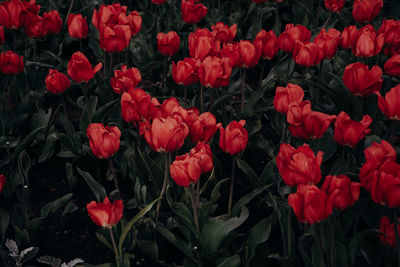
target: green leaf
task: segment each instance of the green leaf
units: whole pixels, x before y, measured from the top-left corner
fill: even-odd
[[[349,258],[351,259],[350,266],[353,266],[354,262],[354,259],[358,249],[360,248],[360,244],[366,236],[373,234],[377,235],[378,231],[374,229],[366,229],[354,235],[354,236],[351,240],[349,245],[348,252]]]
[[[251,167],[244,161],[238,158],[236,158],[236,161],[238,166],[246,175],[250,183],[254,185],[256,184],[258,176],[257,175]]]
[[[70,162],[66,162],[65,164],[66,176],[69,186],[70,189],[73,189],[75,186],[77,181],[76,177],[73,172],[73,166]]]
[[[114,252],[114,248],[113,247],[104,235],[101,234],[96,232],[96,236],[99,241],[107,247],[113,252]]]
[[[45,145],[39,158],[38,162],[40,163],[44,161],[49,158],[53,154],[55,145],[57,140],[57,135],[58,134],[55,133],[51,134],[47,137]]]
[[[255,197],[262,192],[271,187],[271,184],[267,185],[265,185],[261,187],[255,189],[251,192],[240,199],[233,207],[231,213],[235,217],[238,213],[241,207],[247,204]]]
[[[6,210],[0,208],[0,242],[3,243],[5,237],[5,233],[8,227],[9,223],[9,216]]]
[[[97,101],[98,103],[98,97],[96,96],[91,96],[89,100],[82,113],[82,114],[80,122],[80,128],[82,133],[85,133],[88,126],[93,120],[92,120],[94,115],[96,111]]]
[[[101,106],[102,107],[98,109],[94,115],[93,120],[93,121],[97,122],[98,121],[102,121],[109,111],[114,105],[120,101],[120,99],[115,99]]]
[[[246,242],[246,246],[248,246],[248,261],[251,262],[251,261],[254,256],[257,246],[262,243],[268,240],[271,230],[272,215],[268,217],[263,219],[256,224],[251,230],[249,237]]]
[[[95,180],[89,172],[84,171],[80,170],[82,169],[76,168],[79,173],[84,179],[91,189],[95,196],[98,202],[102,201],[106,196],[106,192],[104,188],[100,183]]]
[[[67,202],[69,202],[73,195],[73,193],[69,193],[49,203],[42,208],[41,209],[40,211],[41,217],[46,218],[48,217],[48,215],[55,212],[62,207],[66,205]]]
[[[223,261],[218,264],[217,267],[233,267],[240,266],[241,262],[240,257],[238,255],[234,255],[234,256],[227,258],[223,259]]]
[[[150,240],[138,240],[136,243],[137,246],[148,259],[152,261],[158,261],[159,258],[158,253],[158,247],[157,242]]]
[[[244,206],[242,206],[241,213],[239,217],[228,217],[225,215],[212,218],[205,224],[201,232],[201,243],[205,251],[211,253],[216,251],[219,249],[223,242],[228,236],[231,231],[237,228],[244,223],[247,218],[249,214],[248,209]]]

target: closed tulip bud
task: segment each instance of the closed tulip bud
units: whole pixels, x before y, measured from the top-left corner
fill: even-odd
[[[287,24],[284,32],[280,34],[278,38],[279,44],[280,49],[286,52],[292,53],[295,43],[295,41],[308,42],[310,41],[311,37],[311,33],[305,26],[301,25]]]
[[[25,17],[25,23],[26,21],[25,27],[25,31],[26,35],[30,38],[40,38],[46,35],[47,33],[47,28],[44,20],[41,16],[28,13]]]
[[[239,66],[245,68],[250,68],[254,66],[258,63],[259,59],[259,55],[257,53],[256,49],[252,43],[250,41],[246,40],[241,40],[238,44],[240,58],[239,56]]]
[[[73,38],[78,39],[86,38],[88,34],[88,25],[86,19],[86,17],[84,17],[80,14],[70,14],[67,20],[68,30],[69,35]]]
[[[208,56],[215,55],[219,55],[220,49],[220,42],[213,39],[211,32],[207,29],[202,29],[198,28],[194,33],[190,33],[188,38],[189,46],[189,51],[190,57],[202,60]]]
[[[20,56],[12,51],[8,51],[6,52],[2,52],[0,55],[0,71],[4,74],[17,74],[21,73],[24,69],[24,67],[23,56]]]
[[[343,210],[353,205],[359,199],[360,191],[360,183],[356,182],[352,182],[346,175],[341,175],[335,176],[327,175],[321,189],[327,193],[328,198],[332,195],[333,207],[334,209]]]
[[[387,160],[396,161],[396,159],[397,155],[395,150],[391,144],[384,140],[383,140],[379,143],[373,142],[371,146],[370,146],[364,150],[365,159],[368,161],[368,160],[372,160],[376,162],[381,163]]]
[[[70,86],[70,81],[68,77],[62,73],[61,73],[54,69],[50,69],[48,74],[45,79],[45,81],[46,87],[48,91],[54,94],[59,94],[65,92]]]
[[[350,90],[353,95],[360,96],[367,96],[379,92],[381,88],[383,82],[382,75],[383,74],[381,68],[378,66],[374,66],[369,70],[368,66],[362,63],[358,62],[357,63],[353,63],[345,67],[343,77],[343,81],[346,87]]]
[[[151,124],[146,121],[140,123],[141,133],[139,134],[144,135],[145,139],[152,149],[158,152],[173,152],[181,148],[183,144],[185,139],[189,133],[189,130],[186,124],[182,121],[178,119],[171,117],[165,118],[155,118]]]
[[[219,124],[217,125],[215,116],[211,113],[209,112],[205,112],[198,116],[193,120],[189,123],[187,123],[189,127],[191,139],[193,143],[196,143],[200,141],[200,142],[209,143],[211,139],[212,138],[219,127]]]
[[[280,174],[285,183],[289,186],[296,186],[302,184],[318,184],[321,179],[321,172],[320,165],[322,164],[323,152],[319,151],[316,156],[309,146],[305,144],[301,146],[296,149],[289,144],[282,143],[280,146],[280,149],[276,159],[277,166]]]
[[[288,111],[289,107],[290,104],[294,103],[301,104],[303,100],[304,96],[304,92],[302,88],[299,86],[295,84],[287,83],[289,84],[285,87],[277,87],[276,90],[275,96],[273,102],[273,104],[277,112],[281,113],[286,115]]]
[[[324,57],[327,59],[331,59],[336,53],[338,48],[339,42],[340,31],[336,30],[337,29],[332,28],[327,31],[323,28],[317,36],[315,37],[314,42],[315,43],[321,46],[323,51]]]
[[[181,61],[176,62],[178,63],[173,62],[172,71],[172,76],[174,80],[176,83],[181,85],[188,86],[194,83],[199,81],[198,75],[197,71],[199,66],[201,63],[200,61],[192,58],[186,58]]]
[[[324,57],[324,51],[322,46],[312,42],[307,43],[299,42],[301,41],[296,41],[293,50],[293,58],[297,64],[302,66],[309,67],[317,65],[321,62]]]
[[[387,204],[389,208],[400,208],[400,165],[394,161],[387,161],[382,164],[381,169],[380,167],[378,171],[377,184],[377,192],[378,190],[381,197],[382,198],[376,202],[383,205]],[[372,196],[373,192],[371,192],[371,197],[374,201],[374,197]]]
[[[141,29],[142,23],[142,18],[139,13],[135,10],[131,12],[130,12],[128,16],[127,17],[123,14],[119,16],[119,23],[121,24],[125,24],[130,26],[131,33],[132,37],[138,33]],[[125,18],[126,17],[126,22],[125,21],[121,22],[121,18]]]
[[[383,34],[384,36],[384,47],[385,47],[384,51],[386,56],[390,57],[396,54],[400,54],[400,21],[398,20],[392,20],[394,19],[388,20],[384,19],[380,28],[379,29],[378,34]]]
[[[334,139],[339,145],[353,147],[366,137],[371,131],[368,127],[372,124],[372,118],[368,115],[364,115],[361,121],[359,122],[350,119],[350,116],[343,111],[337,116],[335,123],[334,130]]]
[[[151,105],[151,95],[147,93],[142,89],[138,88],[135,89],[131,88],[127,92],[123,92],[121,98],[121,114],[124,121],[129,122],[139,122],[144,119],[148,119],[151,111],[150,107]]]
[[[221,125],[219,129],[220,131],[220,136],[219,145],[222,150],[226,153],[228,153],[233,156],[241,152],[246,148],[248,141],[248,133],[244,126],[246,122],[245,120],[240,120],[239,122],[235,121],[230,122],[225,130]]]
[[[200,83],[207,87],[212,88],[217,88],[227,86],[229,82],[232,70],[228,58],[222,58],[210,56],[203,60],[198,70],[199,77]]]
[[[336,119],[336,115],[330,115],[319,112],[313,111],[311,109],[311,104],[309,101],[305,101],[300,104],[294,103],[290,104],[287,115],[287,122],[290,124],[288,128],[293,136],[298,138],[309,139],[316,139],[320,138],[324,135],[328,128],[331,123]]]
[[[0,45],[2,45],[5,41],[4,31],[4,27],[2,26],[0,26]]]
[[[389,218],[387,216],[383,216],[380,220],[380,229],[378,229],[381,233],[377,234],[383,244],[387,245],[393,248],[396,247],[396,233],[394,223],[391,223]],[[400,232],[400,222],[396,223],[397,228],[397,232]]]
[[[356,26],[355,25],[351,25],[347,27],[346,27],[341,34],[340,38],[339,39],[339,44],[342,48],[347,49],[348,49],[352,48],[354,43],[356,42],[356,38],[358,38],[358,30]]]
[[[120,221],[123,215],[123,201],[120,199],[116,200],[111,204],[107,196],[103,201],[104,202],[97,203],[93,201],[87,204],[86,208],[90,217],[95,224],[101,227],[110,229]]]
[[[102,63],[97,64],[93,69],[92,66],[86,56],[82,53],[78,51],[73,54],[69,62],[68,63],[68,74],[72,79],[74,81],[78,83],[83,82],[87,82],[92,79],[95,74],[102,68]]]
[[[104,127],[104,125],[100,123],[91,123],[88,127],[86,133],[89,139],[89,143],[92,153],[97,157],[101,159],[105,158],[105,159],[109,158],[117,152],[119,148],[120,144],[120,140],[121,132],[118,127],[114,126],[108,126]]]
[[[371,21],[379,14],[381,9],[383,6],[383,1],[381,0],[354,0],[353,7],[352,15],[355,21],[362,23],[367,23]]]
[[[212,31],[212,35],[215,40],[218,40],[223,43],[227,43],[232,42],[236,35],[237,31],[237,24],[235,24],[230,27],[221,22],[217,22],[216,25],[212,25],[211,27]]]
[[[2,174],[0,176],[0,192],[2,191],[5,185],[6,181],[6,177]]]
[[[288,195],[288,200],[289,206],[291,206],[299,222],[313,224],[317,223],[327,218],[332,214],[333,208],[333,204],[331,198],[327,196],[327,194],[314,185],[298,185],[296,193]]]
[[[166,34],[162,33],[158,33],[157,36],[157,43],[160,54],[167,56],[171,56],[175,54],[179,50],[180,42],[180,38],[178,34],[174,31],[171,31]]]
[[[127,7],[118,3],[113,3],[115,4],[107,5],[101,5],[99,11],[96,9],[93,10],[92,21],[93,25],[99,30],[100,30],[107,25],[112,25],[119,24],[121,25],[126,24],[119,20],[124,18],[126,17]]]
[[[24,14],[26,14],[26,9],[21,0],[12,0],[10,1],[3,1],[0,5],[0,25],[3,25],[5,28],[10,29],[16,29],[20,28],[24,26]]]
[[[129,90],[137,87],[141,80],[141,76],[139,71],[137,68],[133,67],[128,69],[126,65],[122,65],[120,70],[115,70],[113,76],[110,81],[112,87],[115,93],[120,94]]]
[[[182,19],[185,23],[192,24],[196,23],[203,19],[203,17],[207,14],[208,8],[201,3],[196,3],[196,0],[182,0],[181,5],[182,15]]]
[[[394,87],[383,97],[378,93],[377,92],[378,98],[378,104],[379,108],[385,115],[387,117],[392,120],[400,120],[400,85],[398,85]]]
[[[196,158],[200,166],[202,174],[210,172],[213,168],[213,156],[209,145],[202,142],[198,142],[196,146],[192,149],[191,148],[190,153],[189,152],[190,157]]]
[[[190,183],[196,183],[200,177],[202,173],[201,168],[197,159],[189,156],[188,154],[176,157],[174,162],[170,165],[170,172],[171,178],[175,181],[178,186],[188,187]]]
[[[24,12],[26,15],[26,12],[34,15],[38,15],[40,10],[40,5],[36,5],[36,0],[31,0],[27,1],[21,1],[25,8]]]
[[[227,43],[229,44],[224,44],[223,47],[220,52],[220,55],[229,59],[229,63],[231,67],[232,68],[239,67],[240,65],[240,59],[239,44],[237,43]]]
[[[128,47],[131,39],[131,33],[129,25],[110,25],[106,26],[100,30],[100,47],[106,52],[110,53],[121,52]]]
[[[371,57],[377,55],[381,51],[384,44],[384,34],[377,34],[375,30],[372,25],[366,25],[358,31],[357,37],[355,39],[353,44],[352,51],[357,57]]]
[[[346,0],[325,0],[325,5],[326,9],[330,10],[331,12],[340,13],[343,8],[345,4]]]
[[[390,74],[388,75],[400,77],[400,54],[396,54],[398,55],[395,55],[385,62],[384,67],[384,69],[385,73]]]
[[[171,97],[163,101],[162,105],[160,106],[161,112],[163,118],[172,117],[180,121],[182,121],[186,122],[188,117],[188,111],[180,105],[177,99],[173,97]]]
[[[266,59],[270,60],[273,59],[278,52],[279,50],[279,44],[278,39],[275,34],[273,30],[268,31],[262,30],[256,35],[256,37],[253,42],[254,47],[255,46],[257,53],[258,57],[263,57],[261,58]]]
[[[61,31],[62,27],[62,23],[63,23],[59,13],[57,10],[53,10],[49,12],[45,12],[43,15],[44,23],[48,34],[57,34]]]

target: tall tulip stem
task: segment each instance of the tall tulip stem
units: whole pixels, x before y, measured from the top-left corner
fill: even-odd
[[[109,230],[111,239],[113,246],[114,251],[117,262],[119,258],[118,251],[115,239],[113,232],[112,227],[109,227]]]
[[[235,157],[232,157],[232,162],[231,177],[230,190],[229,194],[228,207],[228,214],[230,214],[231,213],[232,203],[234,189],[235,175],[235,169],[236,165],[235,164],[236,162]]]
[[[109,158],[109,167],[113,176],[114,184],[115,184],[115,188],[117,192],[117,198],[119,199],[121,198],[120,193],[120,189],[116,173],[115,167],[113,162],[111,158]]]
[[[322,25],[321,29],[324,28],[326,28],[329,22],[332,17],[332,12],[329,12],[329,15],[327,19],[323,25]]]
[[[74,0],[71,0],[69,8],[66,16],[65,19],[64,25],[68,24],[67,23],[68,18],[72,10],[72,8],[74,4]]]
[[[63,95],[60,95],[60,98],[63,110],[66,117],[68,117],[68,112],[67,107],[65,102],[64,97]]]
[[[198,232],[200,232],[199,225],[198,215],[197,211],[196,200],[194,194],[194,186],[191,185],[190,187],[191,203],[192,201],[193,216],[195,225]]]
[[[245,111],[244,110],[245,104],[245,98],[246,82],[246,73],[247,69],[245,68],[244,68],[242,73],[241,80],[241,112]]]
[[[394,210],[394,218],[395,220],[394,225],[396,240],[396,244],[397,258],[397,262],[398,262],[397,266],[400,266],[400,238],[398,228],[398,211],[396,207]]]
[[[168,178],[169,164],[171,157],[171,153],[167,153],[166,155],[165,153],[165,162],[164,175],[164,179],[162,188],[160,194],[159,200],[157,204],[156,211],[156,220],[158,219],[159,211],[161,206],[161,202],[165,193],[167,185]]]

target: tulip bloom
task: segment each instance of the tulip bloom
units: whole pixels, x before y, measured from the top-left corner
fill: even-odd
[[[302,184],[318,184],[321,179],[321,171],[320,166],[322,162],[324,152],[319,151],[316,156],[309,146],[305,144],[301,146],[296,149],[289,144],[282,143],[280,146],[280,149],[276,159],[277,166],[280,174],[285,183],[290,186],[296,186]]]
[[[339,144],[345,146],[353,147],[357,144],[363,139],[364,139],[366,135],[372,131],[368,128],[372,122],[372,118],[368,115],[364,115],[361,121],[359,122],[350,119],[350,116],[343,111],[337,116],[335,123],[334,130],[334,140]]]
[[[5,28],[10,29],[16,29],[20,28],[24,26],[24,18],[23,18],[26,11],[26,9],[23,4],[22,1],[18,0],[12,0],[10,1],[3,1],[0,5],[0,25],[3,25]]]
[[[0,55],[0,71],[4,74],[17,74],[21,73],[24,69],[23,56],[20,56],[12,51],[8,51],[6,52],[2,52]]]
[[[86,208],[90,217],[95,224],[101,227],[110,229],[119,222],[123,215],[123,201],[120,199],[116,200],[111,204],[107,196],[103,201],[104,202],[97,203],[93,201],[87,204]]]
[[[238,44],[238,49],[240,57],[239,58],[239,66],[245,68],[250,68],[254,66],[258,63],[259,59],[259,55],[256,50],[254,46],[250,41],[246,40],[241,40]]]
[[[68,74],[72,79],[74,81],[78,83],[83,82],[87,82],[92,79],[95,74],[102,68],[102,63],[99,63],[93,68],[86,56],[81,52],[78,51],[73,54],[69,62],[68,63]]]
[[[54,69],[50,69],[48,74],[45,79],[45,81],[46,87],[48,91],[54,94],[59,94],[65,92],[70,86],[70,81],[68,77],[62,73],[61,73]]]
[[[304,97],[304,93],[303,89],[299,86],[295,84],[287,83],[289,84],[285,87],[277,87],[273,103],[274,106],[276,111],[282,114],[287,114],[289,107],[289,105],[293,103],[300,104],[302,103]]]
[[[302,184],[297,187],[297,192],[289,195],[288,200],[289,206],[291,206],[299,222],[313,224],[317,223],[327,218],[332,214],[333,208],[333,203],[331,198],[327,196],[327,194],[314,185],[302,185]]]
[[[378,234],[378,236],[383,244],[387,245],[391,247],[396,247],[396,240],[395,227],[393,223],[390,223],[390,219],[386,216],[383,216],[380,220],[380,229],[377,229],[382,232]],[[400,232],[400,222],[399,222],[395,225],[397,225],[397,231]]]
[[[48,34],[57,34],[61,31],[62,27],[62,20],[58,11],[54,10],[53,10],[49,12],[45,12],[43,15],[44,23]]]
[[[179,50],[180,42],[180,38],[178,34],[174,31],[171,31],[166,34],[162,33],[161,32],[157,34],[157,43],[160,54],[167,56],[171,56],[175,54]]]
[[[182,0],[181,4],[182,14],[182,19],[185,23],[192,24],[196,23],[203,19],[203,17],[207,14],[208,8],[201,3],[196,3],[196,0]]]
[[[188,57],[181,61],[176,62],[178,63],[173,62],[172,69],[172,76],[174,80],[176,83],[181,85],[188,86],[198,81],[199,81],[198,75],[197,71],[201,61],[191,58]]]
[[[326,9],[330,10],[331,12],[340,13],[343,8],[345,4],[346,0],[326,0],[324,1]]]
[[[214,40],[211,33],[208,29],[202,29],[198,28],[194,33],[190,33],[188,38],[189,46],[189,51],[190,57],[202,60],[208,56],[214,55],[219,56],[220,48],[220,43],[218,40]]]
[[[393,20],[394,19],[388,20],[384,19],[379,29],[378,34],[383,34],[384,36],[384,48],[385,46],[384,52],[388,57],[392,56],[396,54],[400,54],[400,22],[398,19],[397,21]]]
[[[127,10],[127,6],[119,4],[120,3],[114,3],[110,5],[101,5],[99,11],[96,9],[93,10],[92,21],[93,24],[99,31],[107,25],[117,25],[115,24],[123,25],[120,20],[125,19]]]
[[[124,121],[129,122],[139,122],[144,119],[148,119],[151,112],[152,100],[151,95],[147,93],[142,89],[138,88],[135,89],[131,88],[128,92],[123,92],[121,98],[121,114]]]
[[[290,124],[288,128],[293,136],[298,138],[309,139],[315,139],[320,138],[324,135],[328,128],[331,123],[336,119],[336,115],[330,115],[319,112],[313,111],[311,109],[311,103],[308,101],[304,101],[299,105],[295,103],[290,104],[287,115],[287,122]]]
[[[323,28],[320,32],[315,38],[314,43],[321,46],[323,51],[324,57],[327,59],[331,59],[336,53],[338,48],[339,42],[340,31],[336,30],[337,29],[332,28],[327,31]]]
[[[25,31],[26,35],[30,38],[40,38],[46,35],[47,33],[47,28],[44,20],[41,16],[28,13],[25,17]]]
[[[108,126],[104,127],[104,125],[100,123],[91,123],[88,127],[86,133],[89,140],[90,147],[93,154],[97,157],[101,159],[105,158],[105,159],[109,158],[117,152],[119,148],[120,144],[120,140],[121,132],[118,127],[114,126]]]
[[[229,59],[229,63],[231,67],[232,68],[239,67],[240,65],[240,58],[239,43],[229,43],[227,44],[223,44],[223,46],[220,52],[220,55]],[[261,54],[256,51],[258,53],[257,56],[257,57],[261,56],[259,55]]]
[[[88,34],[88,25],[86,19],[86,17],[84,17],[80,14],[70,14],[67,20],[68,30],[69,35],[73,38],[78,39],[86,38]]]
[[[350,25],[345,28],[341,34],[340,38],[339,39],[339,44],[342,48],[347,49],[348,49],[352,48],[354,43],[355,43],[356,38],[358,38],[358,30],[356,26],[354,25]]]
[[[240,120],[239,122],[235,121],[230,122],[225,129],[221,126],[219,127],[220,133],[219,147],[226,153],[228,153],[233,156],[241,152],[246,148],[248,141],[248,133],[244,126],[246,122],[245,120]]]
[[[112,87],[115,93],[120,94],[129,90],[137,87],[141,80],[141,76],[139,71],[137,68],[133,67],[128,69],[126,65],[122,65],[120,70],[115,70],[113,76],[110,81]]]
[[[170,117],[172,117],[180,121],[186,122],[188,118],[188,111],[180,105],[177,99],[173,97],[166,99],[160,106],[161,113],[161,117],[165,118]]]
[[[0,192],[2,191],[5,185],[6,181],[6,177],[2,174],[0,174]]]
[[[220,125],[216,123],[216,119],[214,115],[209,112],[205,112],[193,119],[189,122],[187,124],[189,128],[191,139],[193,143],[196,143],[200,141],[205,143],[209,143],[211,139],[214,135]]]
[[[108,25],[100,30],[100,47],[105,51],[109,53],[121,52],[128,47],[131,39],[131,31],[129,25]]]
[[[346,86],[351,92],[353,95],[360,96],[367,96],[379,92],[381,88],[383,82],[382,75],[383,74],[381,69],[378,65],[373,67],[369,70],[368,66],[362,63],[358,62],[357,63],[353,63],[347,66],[344,71],[343,77],[343,81]]]
[[[371,21],[379,14],[381,9],[383,6],[383,1],[381,0],[354,0],[353,7],[352,15],[355,21],[363,23],[367,23]]]
[[[281,48],[283,51],[291,53],[293,50],[295,43],[296,39],[298,41],[305,42],[309,42],[311,38],[311,33],[305,26],[301,25],[287,24],[284,32],[280,34],[278,38],[280,50]]]
[[[140,125],[140,135],[144,135],[145,139],[152,149],[158,152],[173,152],[181,148],[183,144],[185,139],[189,133],[189,130],[186,124],[182,121],[178,119],[171,117],[165,118],[155,118],[151,124],[147,121],[141,122]]]
[[[400,120],[400,85],[396,85],[398,86],[392,88],[383,98],[380,94],[381,93],[377,93],[378,97],[378,104],[379,108],[385,115],[387,117],[392,120]]]
[[[335,176],[327,175],[321,189],[327,193],[328,198],[332,195],[333,207],[334,209],[343,210],[353,205],[358,200],[360,193],[360,183],[356,182],[352,182],[346,175],[341,175]]]
[[[189,155],[191,157],[196,158],[203,174],[206,173],[210,172],[213,168],[213,156],[209,145],[202,142],[197,142],[196,146],[190,150]]]
[[[305,43],[298,41],[296,41],[293,50],[293,58],[297,64],[302,66],[309,67],[317,65],[321,62],[325,55],[324,56],[324,51],[322,45],[319,45],[313,42]]]
[[[400,54],[396,54],[398,55],[395,55],[385,62],[384,67],[384,72],[392,76],[396,76],[399,77],[400,75]]]
[[[230,27],[221,22],[217,22],[216,24],[211,26],[212,32],[213,33],[211,33],[214,39],[214,40],[218,40],[223,43],[228,43],[232,42],[236,35],[237,31],[237,24],[235,24]]]
[[[355,56],[360,57],[371,57],[377,55],[381,50],[384,44],[384,34],[377,34],[375,30],[372,25],[366,25],[359,30],[353,44],[352,51]]]
[[[379,163],[380,164],[385,161],[387,160],[396,161],[396,152],[392,145],[383,139],[380,144],[375,142],[373,142],[371,146],[370,146],[364,150],[364,154],[365,158],[367,161],[372,160]]]
[[[210,56],[203,60],[198,70],[199,77],[200,83],[209,88],[216,88],[226,86],[228,85],[232,70],[228,58],[221,58]]]
[[[261,58],[266,59],[270,60],[273,59],[278,52],[279,50],[279,44],[278,39],[275,34],[273,30],[268,31],[268,32],[262,29],[256,36],[256,37],[253,42],[254,47],[255,46],[257,53],[258,57],[263,57]]]

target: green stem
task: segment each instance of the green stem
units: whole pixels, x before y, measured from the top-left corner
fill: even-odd
[[[244,110],[245,104],[245,98],[246,82],[246,73],[247,69],[245,67],[242,72],[241,81],[241,112],[245,111]]]
[[[194,190],[192,184],[190,187],[190,192],[192,205],[194,221],[197,231],[200,232],[199,225],[197,210],[195,197],[194,194]]]
[[[288,216],[287,229],[288,247],[287,246],[288,252],[288,258],[291,259],[292,257],[292,244],[291,231],[292,211],[290,205],[289,207]]]
[[[64,113],[67,118],[68,116],[68,112],[67,107],[65,103],[65,101],[63,95],[58,96],[60,97],[61,102]]]
[[[110,236],[112,241],[113,246],[116,259],[117,263],[119,258],[118,251],[115,239],[113,232],[112,227],[109,227]]]
[[[232,157],[232,162],[231,175],[231,179],[229,195],[228,206],[228,214],[230,214],[231,213],[232,203],[234,189],[235,175],[235,157]]]
[[[163,186],[161,190],[159,199],[160,199],[157,204],[156,211],[156,220],[158,220],[159,211],[161,206],[161,202],[164,196],[166,190],[168,178],[169,164],[171,156],[171,153],[167,153],[166,155],[165,153],[165,162],[164,177]]]
[[[320,257],[320,258],[322,261],[320,267],[324,267],[326,266],[325,262],[325,258],[323,246],[323,240],[322,225],[323,224],[319,223],[315,226],[318,242],[319,242],[318,249]]]
[[[73,4],[74,4],[74,0],[71,0],[71,2],[66,16],[65,19],[64,25],[68,24],[67,23],[68,18],[72,10]]]
[[[330,230],[330,235],[331,239],[330,246],[330,267],[335,267],[335,252],[336,254],[335,247],[335,232],[336,218],[335,214],[328,219]],[[333,218],[333,222],[332,224],[332,220]]]
[[[197,210],[199,208],[200,194],[200,183],[201,179],[199,178],[196,184],[196,206]]]
[[[293,59],[289,54],[289,58],[286,72],[286,80],[289,81],[290,77],[290,68],[292,64],[293,60]]]
[[[329,12],[329,15],[327,19],[321,28],[322,30],[322,28],[326,28],[326,27],[330,20],[332,16],[332,12]]]
[[[116,172],[114,164],[111,158],[109,158],[109,167],[113,176],[114,183],[117,195],[117,198],[120,199],[121,199],[120,193],[120,189],[118,181]]]

